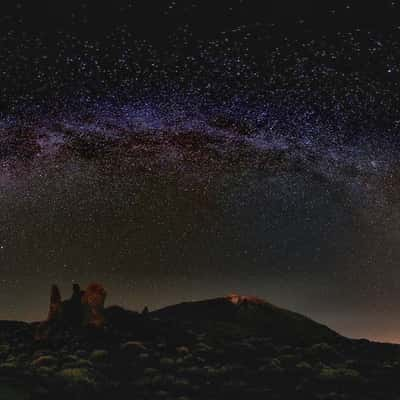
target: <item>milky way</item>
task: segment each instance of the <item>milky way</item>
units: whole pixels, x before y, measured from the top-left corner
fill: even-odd
[[[232,12],[236,20],[198,31],[190,16],[201,11],[201,4],[189,6],[169,1],[162,18],[172,18],[174,29],[163,39],[152,37],[144,27],[136,33],[123,18],[135,5],[121,8],[117,26],[87,35],[72,27],[60,29],[52,36],[38,30],[28,35],[15,19],[19,11],[5,15],[1,65],[6,84],[0,88],[0,290],[1,318],[38,319],[45,313],[49,285],[55,281],[67,292],[72,282],[103,281],[110,294],[110,301],[134,308],[162,306],[169,303],[236,292],[262,297],[313,317],[348,335],[399,341],[400,255],[399,148],[399,27],[393,22],[382,29],[346,17],[352,7],[327,7],[314,19],[296,10],[287,25],[280,20],[260,21],[252,14],[240,22],[243,1],[222,10]],[[84,26],[91,13],[82,11],[72,26]],[[399,9],[394,1],[386,7],[389,15]],[[28,10],[21,18],[28,28],[30,23]],[[180,9],[186,18],[170,16]],[[318,24],[320,19],[328,21],[326,30]],[[347,23],[338,28],[339,14]]]

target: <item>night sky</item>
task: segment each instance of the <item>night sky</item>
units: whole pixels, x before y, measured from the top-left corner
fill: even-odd
[[[235,293],[255,295],[313,318],[348,336],[400,342],[400,17],[400,1],[297,1],[263,2],[247,0],[164,0],[115,0],[109,3],[94,1],[5,1],[0,7],[0,319],[38,320],[46,316],[50,284],[58,283],[64,296],[70,295],[71,283],[103,282],[109,294],[107,302],[139,310],[147,305],[152,309],[173,303]]]

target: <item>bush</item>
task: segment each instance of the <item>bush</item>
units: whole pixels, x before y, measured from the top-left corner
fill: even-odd
[[[109,355],[108,351],[104,350],[94,350],[90,355],[89,359],[93,362],[104,362],[108,360]]]
[[[340,368],[336,369],[328,367],[321,369],[319,376],[319,380],[323,381],[339,383],[362,383],[362,378],[360,374],[357,370],[346,368]]]
[[[334,347],[326,343],[320,343],[312,346],[306,349],[305,353],[306,357],[310,358],[314,360],[318,360],[323,362],[336,360],[340,358],[339,354]]]
[[[78,384],[82,384],[93,385],[95,382],[92,376],[88,370],[84,368],[68,368],[59,372],[59,376],[65,381],[69,383]]]

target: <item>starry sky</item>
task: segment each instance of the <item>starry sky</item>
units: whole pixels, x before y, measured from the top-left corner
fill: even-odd
[[[147,305],[152,309],[177,302],[237,293],[261,296],[271,302],[305,314],[348,336],[400,342],[400,157],[400,22],[400,2],[310,1],[272,2],[266,7],[252,0],[188,1],[113,0],[112,4],[87,1],[52,2],[4,1],[0,15],[0,319],[38,320],[46,315],[50,284],[58,283],[64,296],[69,295],[71,283],[102,282],[109,293],[108,302],[139,310]]]

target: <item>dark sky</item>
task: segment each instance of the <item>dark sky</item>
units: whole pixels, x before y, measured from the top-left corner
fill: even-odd
[[[107,288],[111,302],[135,309],[159,307],[171,303],[238,292],[256,295],[319,320],[346,335],[400,342],[400,268],[400,186],[399,151],[400,5],[399,1],[269,2],[267,10],[257,1],[115,1],[111,3],[79,1],[60,2],[40,1],[1,2],[0,22],[0,318],[35,320],[46,315],[50,284],[58,283],[66,297],[73,282],[101,281]]]

